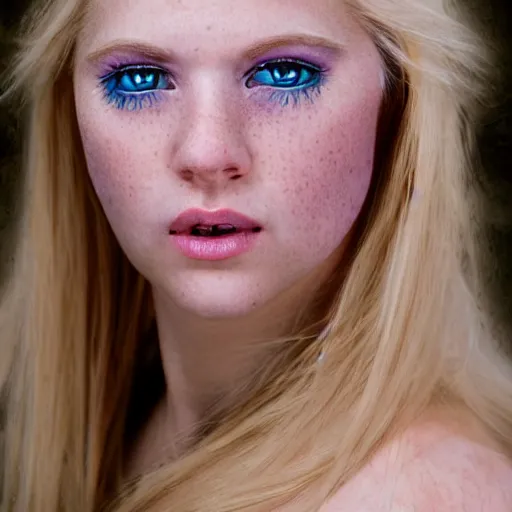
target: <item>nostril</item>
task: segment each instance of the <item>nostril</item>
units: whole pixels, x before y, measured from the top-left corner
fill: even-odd
[[[186,170],[182,170],[180,174],[185,181],[190,182],[193,180],[194,172],[189,169],[184,169]]]
[[[235,166],[234,167],[230,167],[225,169],[224,172],[228,174],[230,180],[237,180],[241,178],[242,177],[244,173],[239,171],[241,169]]]

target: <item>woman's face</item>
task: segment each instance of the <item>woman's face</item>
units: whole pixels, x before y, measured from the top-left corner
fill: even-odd
[[[328,271],[339,261],[340,247],[359,214],[367,193],[372,173],[376,126],[382,95],[382,66],[376,47],[339,0],[94,0],[85,28],[79,36],[75,72],[75,93],[78,121],[90,176],[111,227],[130,261],[150,283],[176,305],[201,316],[224,317],[243,315],[292,291],[300,296],[310,294],[312,280]],[[232,216],[208,217],[208,213],[226,209],[241,213],[255,222],[249,226]],[[181,213],[191,209],[205,210],[206,215],[192,215],[177,227],[171,225]]]

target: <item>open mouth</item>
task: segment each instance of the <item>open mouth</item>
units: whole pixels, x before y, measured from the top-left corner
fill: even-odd
[[[238,256],[250,251],[261,239],[259,233],[264,230],[261,223],[234,210],[224,209],[209,211],[191,208],[178,215],[167,229],[173,244],[185,257],[195,260],[214,261],[224,260]]]
[[[187,232],[181,233],[170,229],[169,235],[175,235],[179,234],[200,237],[218,237],[227,236],[240,233],[257,233],[261,231],[262,227],[256,227],[249,229],[241,229],[231,224],[217,224],[209,226],[208,225],[196,224],[190,228]]]

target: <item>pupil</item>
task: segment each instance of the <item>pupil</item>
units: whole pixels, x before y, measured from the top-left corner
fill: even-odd
[[[296,69],[289,64],[282,64],[275,67],[274,72],[274,79],[278,82],[284,82],[289,84],[296,83],[299,77]]]
[[[124,76],[121,81],[123,83],[124,81],[125,88],[130,91],[140,91],[152,89],[156,86],[155,72],[131,71]]]

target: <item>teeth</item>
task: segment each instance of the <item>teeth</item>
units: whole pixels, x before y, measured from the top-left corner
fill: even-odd
[[[195,236],[208,236],[212,234],[213,228],[214,227],[197,225],[193,226],[191,230],[191,234]]]
[[[227,224],[221,224],[213,226],[212,230],[212,234],[215,235],[221,235],[234,233],[238,230],[233,225]]]
[[[233,225],[229,224],[219,224],[211,226],[199,225],[199,224],[192,227],[190,231],[190,235],[195,236],[200,236],[204,237],[211,236],[220,236],[232,234],[238,232],[237,228]],[[261,231],[261,227],[256,227],[251,230],[252,232],[257,233]]]
[[[199,225],[192,226],[189,233],[193,236],[201,236],[205,237],[210,236],[221,236],[235,233],[238,231],[236,227],[230,224],[219,224],[211,226]],[[256,233],[261,232],[262,228],[260,227],[251,228],[251,232]],[[170,235],[177,235],[179,232],[171,230],[169,232]]]
[[[235,226],[234,226],[230,224],[217,224],[219,225],[214,225],[213,228],[219,230],[225,230],[236,229]]]
[[[209,226],[195,225],[191,230],[191,235],[196,236],[220,236],[237,232],[236,231],[236,227],[230,224],[218,224],[220,225]]]

